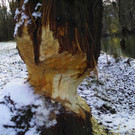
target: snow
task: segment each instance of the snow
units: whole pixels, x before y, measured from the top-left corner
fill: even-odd
[[[34,128],[30,128],[32,129],[28,129],[30,130],[26,132],[25,135],[39,135],[39,132],[38,134]]]
[[[32,23],[32,21],[31,17],[26,15],[25,13],[25,9],[26,5],[28,2],[28,0],[24,0],[21,10],[19,11],[18,7],[15,12],[15,17],[14,18],[16,21],[17,22],[15,26],[14,33],[14,38],[16,36],[19,28],[20,27],[25,23],[25,26],[27,26],[27,25]],[[41,8],[42,4],[41,3],[37,3],[36,8],[35,6],[35,10],[32,14],[32,15],[35,19],[40,18],[41,18],[42,14],[41,12],[37,11],[40,6]],[[18,17],[21,16],[21,18]],[[26,22],[24,21],[27,20]]]
[[[40,134],[38,130],[38,128],[45,126],[48,128],[51,127],[55,126],[57,123],[56,119],[51,117],[53,113],[53,112],[55,112],[54,104],[56,103],[49,104],[49,103],[44,97],[34,93],[34,91],[32,87],[28,84],[26,80],[22,79],[15,79],[6,85],[4,89],[0,91],[0,111],[1,109],[0,116],[0,129],[1,133],[5,135],[7,133],[12,129],[11,135],[15,133],[16,131],[19,135],[19,132],[25,133],[29,135],[36,134]],[[25,128],[25,124],[27,124],[24,119],[29,111],[32,112],[29,114],[34,114],[32,116],[32,118],[31,115],[27,118],[31,117],[31,119],[29,121],[25,120],[27,121],[29,125],[29,129],[28,130],[26,126]],[[19,127],[17,129],[17,121],[21,121],[22,120],[23,118],[23,120]],[[57,105],[57,109],[59,110],[60,109],[60,105]],[[17,120],[15,122],[14,120],[17,116]],[[23,127],[24,125],[24,129],[20,127]],[[6,128],[9,127],[11,128]]]
[[[120,135],[135,135],[135,60],[131,58],[127,58],[121,57],[114,59],[112,56],[108,55],[108,62],[106,58],[106,54],[102,52],[99,58],[98,63],[97,72],[98,70],[98,76],[95,75],[94,72],[88,77],[84,80],[78,88],[78,92],[86,101],[90,107],[93,115],[97,120],[99,124],[103,124],[109,132],[113,131],[115,134],[120,133]],[[25,135],[30,135],[32,134],[37,135],[41,134],[36,130],[44,125],[47,127],[54,126],[58,123],[56,119],[50,119],[52,114],[59,114],[59,112],[61,105],[57,105],[57,110],[52,106],[57,103],[53,101],[51,102],[52,104],[48,106],[48,101],[43,97],[33,93],[33,89],[27,82],[26,78],[28,73],[25,65],[18,54],[18,52],[16,49],[16,42],[11,42],[7,43],[0,43],[0,89],[0,135],[14,135],[18,133],[25,133]],[[4,125],[13,127],[17,124],[11,119],[18,118],[25,116],[24,109],[26,113],[30,110],[33,114],[31,118],[28,123],[30,125],[27,131],[24,127],[24,129],[14,128],[8,128],[4,127]],[[22,123],[21,127],[23,127],[23,124],[27,125],[27,123]]]
[[[98,77],[93,75],[93,73],[92,72],[91,76],[86,78],[78,88],[78,92],[86,101],[89,105],[91,107],[93,116],[98,120],[98,122],[106,126],[110,131],[112,130],[113,132],[123,134],[121,135],[128,134],[135,134],[135,60],[131,58],[127,58],[121,57],[114,59],[112,56],[108,55],[108,61],[107,61],[105,53],[101,53],[100,57],[99,57],[97,70],[98,72]]]
[[[24,0],[24,2],[22,6],[22,10],[24,11],[25,10],[25,6],[28,2],[28,0]]]
[[[30,17],[25,14],[25,7],[28,1],[29,0],[24,0],[24,2],[22,6],[22,11],[19,11],[18,8],[16,9],[15,16],[14,18],[17,22],[15,26],[14,33],[14,38],[16,36],[19,28],[20,27],[24,24],[25,20],[27,20],[27,24],[26,22],[25,25],[31,24],[31,20]],[[19,19],[18,17],[20,14],[21,18]]]
[[[0,71],[1,69],[0,76],[1,81],[0,90],[0,121],[0,135],[7,135],[5,134],[12,135],[18,134],[20,133],[30,135],[34,134],[35,135],[39,135],[38,128],[43,127],[41,126],[51,127],[56,125],[57,123],[56,119],[51,117],[53,113],[58,114],[59,114],[59,110],[61,107],[60,103],[57,105],[54,101],[50,102],[44,97],[34,93],[33,87],[30,86],[25,78],[27,77],[27,72],[25,64],[23,62],[18,54],[18,52],[16,49],[16,45],[15,41],[10,43],[0,43],[1,46],[0,51],[0,60],[1,58],[0,65]],[[29,129],[25,128],[15,128],[18,124],[13,120],[17,117],[20,122],[22,118],[23,120],[23,116],[25,120],[18,126],[23,127],[24,125],[29,126]],[[32,118],[31,119],[27,121],[28,120],[24,117],[29,111],[34,115],[30,117]]]
[[[0,115],[1,113],[0,117],[0,121],[4,124],[9,123],[11,116],[11,115],[8,108],[4,105],[0,105],[0,111],[1,109]],[[6,115],[5,116],[5,114],[6,114]],[[1,123],[0,122],[0,124],[1,124]]]
[[[32,89],[26,85],[22,85],[23,81],[24,80],[19,79],[15,79],[17,80],[14,80],[14,82],[7,83],[9,84],[5,86],[3,91],[4,95],[2,95],[3,97],[7,95],[8,95],[13,98],[11,99],[14,101],[16,101],[16,103],[23,106],[24,105],[26,106],[31,104],[35,102],[33,91],[29,90]],[[14,87],[11,86],[14,84]]]
[[[37,4],[35,8],[35,12],[32,13],[32,15],[35,19],[40,18],[42,17],[42,13],[38,11],[38,8],[42,6],[42,4],[41,3],[37,3]]]
[[[42,13],[38,11],[38,8],[42,6],[42,4],[41,3],[37,3],[37,4],[35,8],[35,12],[32,13],[32,15],[35,19],[40,18],[42,17]]]
[[[41,3],[37,3],[36,8],[35,6],[35,10],[36,10],[43,5]]]
[[[14,31],[14,38],[16,36],[19,28],[21,26],[24,24],[25,20],[28,20],[26,24],[25,25],[31,24],[31,21],[27,15],[23,12],[21,13],[21,17],[19,21],[19,22],[16,23]],[[18,19],[19,18],[15,19],[18,20]],[[16,14],[15,16],[17,16]]]
[[[9,82],[13,79],[22,78],[27,78],[27,74],[28,74],[26,69],[26,65],[24,63],[21,59],[16,48],[16,43],[14,42],[3,42],[1,43],[0,44],[0,88],[2,88],[3,90],[4,85]]]
[[[20,12],[18,8],[17,8],[15,12],[14,20],[15,19],[17,19],[17,17],[21,12]],[[17,21],[19,20],[15,20]]]
[[[36,20],[38,17],[41,18],[42,14],[43,13],[37,12],[33,12],[32,14],[33,18],[34,16]]]

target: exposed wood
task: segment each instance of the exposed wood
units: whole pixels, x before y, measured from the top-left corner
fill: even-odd
[[[21,0],[19,9],[20,13],[17,19],[17,24],[21,24],[18,29],[17,36],[17,46],[19,50],[21,56],[27,66],[29,77],[29,82],[35,89],[35,91],[53,99],[61,103],[67,109],[73,112],[84,119],[87,117],[85,112],[90,114],[90,110],[88,106],[84,100],[78,96],[77,91],[77,87],[84,78],[89,74],[91,70],[95,69],[100,49],[101,17],[102,19],[102,1],[100,0],[41,0],[31,0],[25,1]],[[33,13],[43,15],[40,17],[34,16]],[[42,4],[38,7],[38,3]]]
[[[24,33],[22,37],[21,38],[19,37],[17,38],[18,46],[19,51],[22,52],[21,55],[25,62],[27,66],[31,85],[34,86],[37,92],[44,94],[49,97],[51,97],[56,100],[63,103],[66,107],[71,108],[77,113],[82,113],[81,116],[85,117],[83,113],[83,112],[80,107],[81,105],[80,98],[78,99],[77,91],[77,87],[86,76],[87,75],[88,75],[90,70],[85,71],[87,64],[86,60],[86,56],[83,54],[73,55],[66,52],[60,53],[59,55],[58,50],[58,44],[57,40],[54,40],[51,35],[52,35],[50,31],[44,28],[42,35],[46,33],[47,33],[48,36],[42,36],[45,37],[42,41],[40,47],[42,48],[43,54],[40,53],[40,60],[45,60],[43,61],[37,65],[35,64],[34,55],[34,49],[32,40],[31,42],[31,38],[28,34],[26,28],[24,28],[23,33]],[[82,100],[83,104],[82,108],[86,106],[86,108],[88,108],[87,104],[83,101]],[[42,46],[45,44],[47,46]],[[83,75],[79,75],[83,73]],[[89,109],[86,110],[89,111]]]

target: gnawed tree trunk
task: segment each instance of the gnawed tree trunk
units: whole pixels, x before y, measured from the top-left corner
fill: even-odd
[[[91,115],[89,107],[83,99],[77,95],[77,87],[84,78],[89,75],[90,71],[94,70],[96,65],[100,50],[100,41],[102,10],[102,0],[33,0],[20,0],[20,5],[16,13],[16,21],[17,21],[15,30],[17,35],[17,46],[21,56],[27,66],[29,78],[29,83],[34,87],[35,91],[48,97],[58,102],[62,103],[67,112],[59,116],[60,120],[58,125],[65,121],[64,123],[68,122],[70,128],[74,122],[75,131],[69,133],[72,135],[87,135],[92,134],[91,125],[91,119],[89,118]],[[62,131],[56,129],[55,133],[59,135],[64,135],[64,125]],[[80,128],[84,126],[86,130],[85,131]],[[67,114],[72,111],[71,115]]]

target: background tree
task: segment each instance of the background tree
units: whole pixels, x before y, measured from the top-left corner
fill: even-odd
[[[134,32],[135,32],[135,1],[133,0],[117,0],[118,5],[119,9],[119,17],[120,23],[122,26],[122,28],[126,27],[129,31]]]
[[[103,8],[104,6],[103,19],[103,30],[102,28],[103,35],[110,35],[112,36],[120,33],[120,25],[119,20],[118,7],[116,2],[112,2],[108,0],[106,1],[104,1]]]
[[[9,9],[6,4],[6,3],[7,2],[3,0],[1,1],[0,10],[0,41],[6,41],[13,40],[14,38],[13,36],[15,24],[14,18],[15,14],[15,9],[16,11],[17,4],[16,0],[8,0],[9,4]]]
[[[2,0],[2,5],[0,7],[0,40],[3,41],[1,40],[5,41],[8,40],[8,14],[6,5],[4,1]]]
[[[8,21],[8,25],[9,37],[11,37],[7,40],[12,40],[15,38],[13,37],[14,35],[15,21],[15,19],[14,21],[15,13],[17,6],[17,1],[15,0],[8,0],[9,6],[9,10]]]
[[[104,0],[104,7],[103,24],[103,34],[107,33],[111,35],[112,33],[114,34],[118,34],[120,35],[121,33],[123,37],[126,33],[130,34],[128,33],[134,33],[135,31],[135,4],[134,0],[113,0],[115,1],[108,0]]]

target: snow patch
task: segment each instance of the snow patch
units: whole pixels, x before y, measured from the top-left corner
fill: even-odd
[[[34,16],[36,20],[38,17],[41,18],[42,14],[43,13],[37,12],[33,12],[32,14],[33,18]]]
[[[107,61],[106,56],[108,54],[103,53],[101,53],[100,58],[99,56],[97,71],[98,69],[98,77],[97,77],[93,74],[91,74],[91,76],[86,78],[78,88],[78,92],[86,101],[91,108],[92,112],[92,114],[98,121],[98,122],[103,124],[108,129],[116,133],[120,133],[121,135],[130,134],[135,134],[135,65],[135,60],[131,58],[127,58],[121,57],[114,59],[112,56],[108,55],[108,59]]]
[[[21,13],[21,17],[19,21],[19,22],[16,23],[14,31],[14,38],[16,36],[19,28],[21,26],[24,24],[25,20],[27,20],[27,23],[25,23],[26,27],[28,24],[31,24],[31,21],[28,16],[26,16],[24,12]]]
[[[37,3],[36,8],[35,6],[35,10],[36,10],[43,5],[41,3]]]
[[[21,13],[18,8],[17,8],[15,12],[14,20],[15,18],[17,22],[18,20],[19,22],[18,18],[17,18],[20,13]]]
[[[24,11],[25,10],[25,6],[28,2],[28,0],[24,0],[24,2],[22,6],[22,10]]]
[[[48,128],[55,126],[57,123],[57,122],[55,118],[56,117],[52,118],[52,113],[55,113],[55,109],[59,109],[58,110],[62,107],[59,105],[55,105],[55,108],[54,105],[55,103],[48,102],[45,98],[44,96],[41,96],[37,94],[34,94],[34,91],[32,87],[23,79],[16,79],[6,85],[4,89],[0,91],[0,129],[2,132],[2,134],[6,134],[7,133],[12,129],[13,133],[18,133],[20,132],[28,134],[39,134],[37,129],[43,126],[45,126]],[[24,120],[20,123],[19,124],[21,125],[16,125],[17,123],[15,122],[20,121],[21,121],[22,118]],[[28,124],[24,122],[28,120],[26,119],[30,119],[28,121],[29,126]],[[27,117],[29,118],[25,119],[26,115]],[[27,127],[28,125],[29,129],[27,129]],[[17,120],[13,120],[16,119],[17,117]],[[29,115],[31,116],[27,116],[27,115]]]
[[[0,45],[1,46],[0,49],[0,88],[3,89],[4,85],[9,82],[15,78],[27,78],[27,73],[28,75],[27,71],[26,66],[18,54],[18,50],[16,48],[16,43],[14,42],[1,42]]]
[[[16,101],[16,103],[22,106],[24,105],[25,106],[29,105],[35,102],[35,96],[32,90],[30,89],[33,89],[29,86],[24,84],[25,85],[21,85],[23,84],[23,80],[18,79],[14,80],[14,82],[7,83],[9,84],[7,85],[6,85],[3,91],[4,95],[3,96],[9,95],[8,96],[12,97],[12,100],[15,101]]]
[[[28,2],[28,0],[24,0],[24,2],[22,6],[21,11],[19,11],[18,7],[15,12],[15,17],[14,18],[16,21],[17,22],[15,26],[14,33],[14,38],[16,36],[19,28],[20,27],[25,23],[25,26],[27,26],[27,25],[32,23],[32,21],[31,17],[26,15],[25,12],[26,5]],[[37,11],[40,6],[41,8],[42,4],[41,3],[37,3],[36,7],[35,8],[35,12],[32,13],[32,15],[35,19],[40,18],[41,18],[42,14],[41,12]],[[19,18],[20,15],[21,18]]]
[[[31,21],[30,17],[25,14],[25,7],[28,1],[29,0],[24,0],[24,2],[22,6],[22,11],[19,11],[17,7],[15,14],[15,19],[17,22],[15,26],[14,33],[14,38],[16,36],[18,31],[19,27],[23,25],[26,19],[28,21],[25,23],[26,27],[28,24],[31,24]],[[20,14],[21,18],[19,19],[18,17]]]

